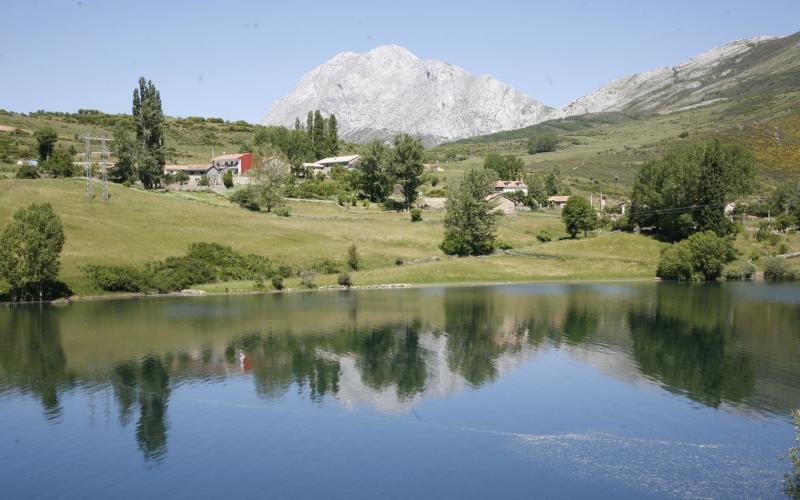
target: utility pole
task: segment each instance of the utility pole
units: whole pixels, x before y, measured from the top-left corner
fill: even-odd
[[[86,181],[86,192],[87,198],[91,201],[93,198],[93,186],[91,156],[91,137],[87,135],[85,138],[85,159],[84,166]]]
[[[107,202],[109,198],[108,187],[107,163],[108,157],[107,140],[104,135],[101,139],[101,158],[100,156],[102,179],[102,199]]]

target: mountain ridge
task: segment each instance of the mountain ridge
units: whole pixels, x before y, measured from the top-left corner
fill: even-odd
[[[639,114],[666,113],[684,110],[762,91],[784,88],[800,88],[800,32],[783,37],[761,36],[740,39],[708,50],[677,64],[631,74],[610,81],[587,95],[574,99],[560,109],[551,108],[486,74],[474,75],[453,64],[431,59],[423,61],[400,45],[382,45],[364,53],[342,52],[305,74],[292,92],[275,103],[261,123],[292,126],[297,117],[303,122],[308,110],[319,109],[325,114],[336,113],[343,138],[356,143],[376,138],[389,140],[397,133],[409,133],[420,138],[427,146],[528,127],[547,121],[586,114],[617,112]]]

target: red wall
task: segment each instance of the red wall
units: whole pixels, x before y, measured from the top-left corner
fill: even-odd
[[[249,171],[251,167],[252,157],[252,152],[244,153],[241,158],[241,165],[240,169],[241,175]]]

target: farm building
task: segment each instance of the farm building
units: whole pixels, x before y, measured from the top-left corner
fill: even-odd
[[[249,152],[244,152],[246,153],[225,154],[217,156],[211,159],[211,165],[216,168],[219,173],[222,173],[226,170],[232,170],[235,175],[240,176],[247,173],[251,169],[253,153]]]
[[[207,164],[174,164],[170,165],[165,165],[164,169],[165,173],[173,174],[174,175],[180,172],[184,172],[189,176],[190,180],[195,180],[204,175],[209,175],[208,171],[211,167]]]
[[[498,180],[495,185],[494,189],[496,193],[510,193],[519,191],[525,193],[523,194],[528,194],[528,186],[522,181],[512,181]]]
[[[512,215],[516,214],[516,202],[515,202],[503,193],[496,192],[487,196],[485,200],[492,202],[494,205],[494,210],[499,211],[506,215]]]
[[[359,155],[350,155],[346,156],[342,156],[323,158],[314,163],[320,165],[324,168],[330,169],[336,166],[340,166],[349,170],[355,168],[356,165],[360,157]]]
[[[563,209],[570,197],[565,195],[557,195],[555,196],[550,196],[548,199],[548,203],[554,208],[559,209]]]

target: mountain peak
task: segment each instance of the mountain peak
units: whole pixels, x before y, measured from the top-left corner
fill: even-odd
[[[409,133],[419,137],[427,144],[431,144],[530,125],[545,119],[551,109],[487,75],[475,76],[456,66],[434,60],[424,61],[400,45],[381,45],[361,54],[349,52],[341,53],[306,74],[294,90],[272,106],[263,123],[291,126],[297,117],[303,120],[309,110],[318,109],[327,114],[335,112],[341,135],[347,140],[361,142],[374,138],[388,139],[399,133]]]

